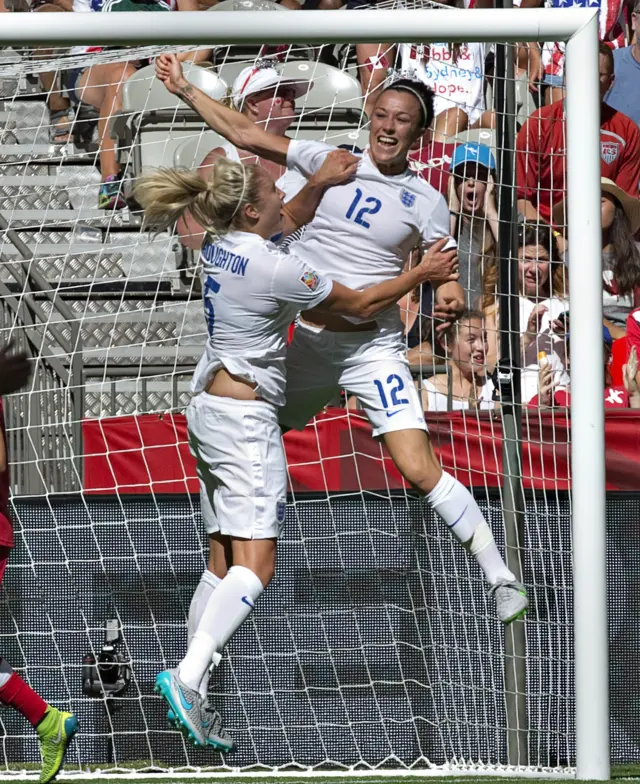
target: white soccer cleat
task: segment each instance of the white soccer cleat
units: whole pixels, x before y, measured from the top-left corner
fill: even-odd
[[[494,597],[496,604],[496,612],[500,621],[507,625],[511,623],[518,618],[525,614],[529,605],[529,601],[524,585],[516,581],[500,580],[489,589],[489,594]]]

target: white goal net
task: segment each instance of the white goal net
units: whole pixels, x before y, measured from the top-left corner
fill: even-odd
[[[4,401],[16,546],[5,575],[0,613],[0,652],[48,702],[77,714],[81,727],[65,769],[160,771],[487,771],[571,772],[575,765],[572,584],[569,484],[570,446],[567,411],[523,407],[521,464],[506,457],[499,389],[481,399],[474,390],[460,407],[451,338],[439,342],[433,326],[431,292],[425,288],[402,303],[411,365],[426,404],[432,439],[445,467],[472,490],[510,564],[519,564],[532,601],[527,618],[504,631],[478,568],[423,502],[404,485],[353,402],[340,396],[302,432],[286,436],[291,491],[277,574],[251,619],[232,640],[211,683],[211,696],[237,746],[228,756],[192,747],[166,722],[165,707],[152,690],[156,673],[179,662],[185,651],[187,610],[207,557],[194,466],[187,449],[184,417],[189,380],[207,337],[197,253],[181,245],[175,232],[152,237],[144,231],[130,188],[139,174],[158,165],[195,168],[221,140],[153,78],[153,59],[163,51],[194,51],[186,47],[152,46],[83,51],[14,45],[0,51],[0,343],[12,339],[31,354],[34,372],[29,390]],[[540,102],[542,87],[529,78],[538,43],[418,44],[381,55],[389,62],[363,66],[353,45],[278,44],[201,47],[202,62],[188,66],[188,77],[216,98],[223,98],[243,68],[269,58],[284,77],[313,81],[286,134],[362,149],[368,144],[362,85],[385,66],[431,72],[440,124],[412,155],[412,167],[457,204],[456,236],[467,259],[467,305],[485,315],[489,374],[501,351],[498,318],[501,258],[516,248],[499,250],[505,216],[519,233],[516,199],[516,134]],[[493,162],[491,192],[466,215],[470,197],[449,181],[451,159],[463,144],[480,145]],[[38,766],[36,737],[19,715],[2,709],[1,771],[11,774]],[[523,371],[523,404],[538,393],[538,355],[565,344],[548,330],[549,347],[534,341]],[[550,266],[559,316],[568,307],[559,256]],[[103,84],[85,74],[121,68],[116,81]],[[114,111],[105,110],[104,94],[115,95]],[[425,0],[416,7],[439,10]]]

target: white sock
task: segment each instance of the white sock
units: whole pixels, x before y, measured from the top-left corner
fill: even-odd
[[[202,575],[194,593],[190,604],[187,627],[188,635],[188,645],[189,645],[199,625],[200,620],[211,595],[222,580],[206,568]]]
[[[471,493],[450,474],[443,472],[441,478],[433,489],[427,496],[427,500],[445,523],[454,536],[473,554],[484,573],[486,580],[492,585],[501,579],[512,581],[516,578],[505,564],[496,545],[493,535]]]
[[[198,628],[193,637],[185,657],[179,666],[179,676],[181,681],[190,688],[199,689],[203,679],[213,660],[219,659],[219,654],[235,632],[249,615],[253,609],[255,602],[265,589],[258,577],[248,568],[241,566],[233,566],[212,594],[202,614]]]
[[[192,598],[189,610],[187,629],[188,633],[188,645],[190,645],[198,626],[205,608],[213,592],[220,583],[221,579],[207,569],[203,573]],[[203,700],[207,699],[211,671],[211,667],[208,667],[205,672],[198,689]]]

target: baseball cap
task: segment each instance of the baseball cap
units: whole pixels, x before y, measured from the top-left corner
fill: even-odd
[[[232,98],[235,108],[240,109],[246,97],[266,89],[286,85],[294,88],[296,99],[306,94],[313,87],[313,82],[309,80],[285,78],[276,68],[268,64],[249,66],[242,70],[233,83],[232,90]]]
[[[474,142],[468,142],[455,147],[450,166],[450,170],[452,171],[459,166],[466,163],[474,163],[483,166],[489,170],[496,170],[496,162],[490,148],[486,145]]]

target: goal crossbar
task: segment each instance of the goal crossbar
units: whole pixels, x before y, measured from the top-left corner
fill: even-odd
[[[486,41],[566,41],[566,83],[568,210],[571,329],[571,374],[578,382],[571,398],[572,437],[573,543],[577,778],[605,780],[609,778],[609,717],[605,550],[605,481],[604,458],[603,363],[598,361],[598,352],[602,350],[602,329],[599,118],[600,106],[598,71],[598,12],[594,9],[480,10],[464,15],[455,10],[343,11],[313,11],[313,25],[309,25],[307,13],[282,14],[231,12],[214,14],[195,12],[173,15],[154,14],[152,19],[136,13],[47,15],[46,25],[29,14],[5,14],[0,29],[0,45],[130,45],[134,44],[199,45],[276,42],[291,43]]]
[[[186,12],[174,17],[159,15],[153,19],[153,24],[142,24],[138,14],[131,12],[104,15],[97,21],[92,14],[75,14],[63,17],[52,14],[46,26],[33,25],[33,19],[25,14],[12,14],[0,27],[0,46],[18,42],[22,45],[47,44],[65,46],[81,43],[85,45],[182,44],[199,45],[240,43],[245,44],[261,44],[273,34],[280,43],[376,43],[383,39],[401,43],[414,41],[435,42],[442,40],[460,41],[568,41],[581,34],[598,15],[593,9],[515,9],[499,11],[475,10],[472,19],[467,19],[455,9],[434,11],[408,10],[314,11],[313,26],[310,30],[307,18],[298,19],[284,14],[264,19],[265,15],[234,11],[211,15],[204,12]]]

